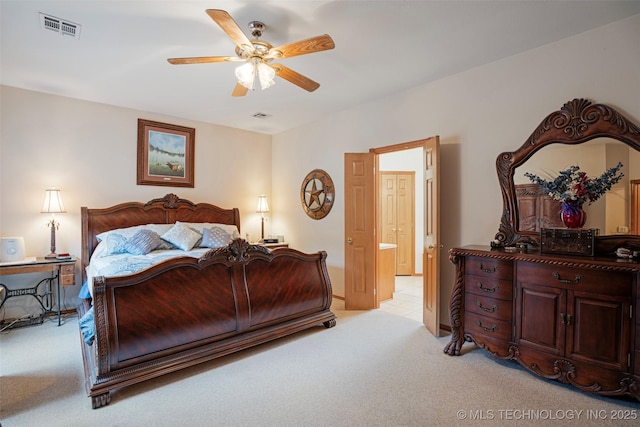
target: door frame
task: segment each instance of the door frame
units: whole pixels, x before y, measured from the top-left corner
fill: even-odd
[[[369,149],[369,153],[345,153],[345,207],[344,213],[345,219],[345,231],[347,231],[347,217],[356,213],[348,210],[352,207],[346,196],[350,192],[347,170],[347,156],[372,155],[372,178],[373,182],[369,191],[364,197],[371,201],[375,224],[371,228],[373,232],[372,246],[376,248],[380,245],[381,225],[375,213],[380,210],[379,191],[379,155],[416,148],[422,148],[422,157],[424,176],[421,183],[422,190],[425,195],[423,216],[422,220],[425,224],[425,231],[422,238],[423,242],[423,301],[422,308],[424,325],[434,336],[440,336],[440,261],[439,251],[444,246],[440,242],[439,210],[440,198],[439,182],[440,168],[439,153],[440,138],[438,135],[419,140]],[[376,296],[378,292],[377,275],[377,249],[371,255],[374,264],[367,267],[366,263],[360,263],[360,268],[364,267],[366,271],[357,272],[362,277],[372,278],[358,283],[358,303],[369,301],[366,305],[353,306],[353,309],[364,310],[379,308]],[[345,236],[345,308],[349,309],[350,305],[349,296],[349,289],[354,288],[354,283],[350,282],[355,274],[355,266],[349,263],[349,249],[350,241],[356,242],[347,232]],[[431,271],[424,271],[427,267],[427,260],[430,260]],[[427,178],[432,187],[427,195]],[[434,212],[427,214],[426,208],[432,208]],[[429,196],[434,198],[428,206],[428,200]],[[428,229],[433,230],[433,234],[427,234]],[[373,286],[367,286],[368,281]]]

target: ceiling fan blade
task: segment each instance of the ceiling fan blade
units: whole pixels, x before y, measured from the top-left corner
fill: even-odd
[[[334,42],[328,34],[323,35],[273,48],[269,52],[266,56],[268,58],[283,58],[297,56],[336,48]]]
[[[208,57],[196,57],[174,58],[168,58],[167,61],[172,64],[176,65],[183,64],[213,63],[218,62],[232,62],[243,61],[245,60],[239,57],[219,56],[210,56]]]
[[[315,91],[320,85],[320,84],[280,64],[270,64],[274,69],[277,75],[302,88],[310,92]]]
[[[248,92],[248,88],[247,88],[239,83],[237,83],[232,93],[233,98],[234,97],[238,97],[245,96]]]
[[[244,49],[253,51],[253,46],[251,42],[230,15],[225,10],[211,9],[207,9],[206,12],[222,29],[233,41],[238,46]]]

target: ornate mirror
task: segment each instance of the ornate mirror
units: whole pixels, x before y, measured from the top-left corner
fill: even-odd
[[[544,147],[559,143],[544,150],[547,157],[557,157],[555,153],[546,150],[563,148],[574,150],[570,156],[572,162],[584,155],[589,150],[591,159],[600,149],[598,144],[608,144],[614,141],[618,146],[608,150],[618,155],[626,150],[634,157],[640,155],[640,127],[633,123],[612,107],[602,104],[593,104],[585,99],[575,99],[563,105],[561,109],[550,114],[545,118],[521,147],[513,152],[506,152],[499,155],[496,161],[496,167],[504,204],[500,227],[491,245],[500,247],[523,243],[540,246],[540,232],[531,226],[531,218],[524,218],[529,214],[519,213],[519,201],[523,195],[529,197],[535,196],[535,187],[515,184],[514,175],[517,169],[518,177],[534,165],[534,161],[527,162]],[[622,234],[599,235],[596,250],[600,249],[605,251],[623,244],[629,244],[634,247],[640,246],[640,235]],[[640,178],[640,172],[636,175],[627,168],[625,173],[628,183]],[[545,157],[541,154],[535,157],[538,163]],[[552,222],[543,226],[558,226]],[[572,147],[580,144],[588,144],[578,147]],[[620,229],[625,232],[625,226]]]

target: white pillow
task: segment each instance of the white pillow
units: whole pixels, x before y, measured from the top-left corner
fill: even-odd
[[[173,244],[183,251],[191,250],[201,238],[201,234],[191,228],[184,223],[176,222],[176,224],[169,230],[165,233],[161,235],[161,238]]]
[[[138,231],[146,227],[145,225],[140,225],[124,228],[115,229],[107,231],[101,233],[96,236],[97,240],[100,242],[107,239],[107,237],[113,234],[121,236],[125,238],[125,240],[131,237]]]
[[[126,239],[130,238],[139,231],[143,229],[148,229],[155,232],[160,235],[162,235],[173,227],[173,224],[147,224],[145,225],[141,225],[123,228],[115,229],[103,232],[97,235],[96,237],[99,242],[103,241],[109,235],[114,233],[122,236]]]
[[[104,249],[100,255],[101,257],[110,255],[126,253],[127,251],[126,246],[127,238],[121,234],[113,232],[111,233],[107,233],[104,239],[99,243],[104,245]]]

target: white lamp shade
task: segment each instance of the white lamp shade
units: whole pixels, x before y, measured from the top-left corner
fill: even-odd
[[[45,192],[45,197],[43,205],[40,213],[65,213],[66,211],[63,204],[60,190],[56,189],[46,189]]]
[[[269,208],[266,196],[265,195],[261,195],[258,199],[258,203],[256,212],[259,213],[265,213],[269,212]]]

